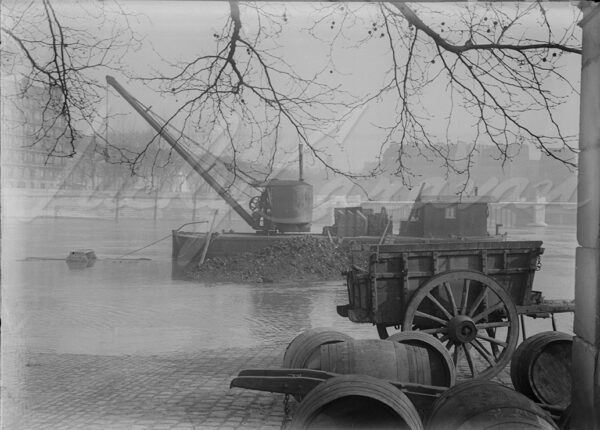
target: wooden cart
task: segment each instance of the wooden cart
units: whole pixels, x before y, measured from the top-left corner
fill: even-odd
[[[554,313],[574,311],[574,304],[563,300],[545,301],[540,292],[532,291],[533,275],[541,267],[540,260],[543,250],[541,241],[479,241],[475,242],[455,242],[382,245],[372,247],[367,270],[355,267],[347,273],[349,304],[338,307],[338,313],[354,322],[376,324],[381,339],[387,338],[389,326],[406,330],[421,330],[435,336],[444,343],[451,353],[459,374],[466,378],[491,378],[498,374],[509,362],[518,342],[519,332],[519,316],[552,317]]]

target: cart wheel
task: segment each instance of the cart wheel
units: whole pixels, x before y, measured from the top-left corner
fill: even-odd
[[[415,292],[406,309],[403,330],[419,330],[433,335],[443,342],[451,354],[456,367],[458,379],[489,379],[495,376],[508,364],[516,347],[518,336],[518,320],[516,308],[509,294],[493,279],[479,272],[464,270],[457,270],[443,273],[428,280]]]

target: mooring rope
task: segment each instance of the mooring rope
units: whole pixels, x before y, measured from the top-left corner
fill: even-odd
[[[172,237],[172,233],[164,237],[157,240],[149,244],[137,249],[122,255],[114,259],[120,259],[127,256],[147,248],[156,244],[168,238]],[[178,231],[185,226],[195,224],[200,224],[209,222],[207,221],[195,221],[197,222],[193,222],[185,223],[178,227],[175,231]]]
[[[119,260],[125,257],[150,247],[158,243],[171,237],[172,233],[165,236],[142,247],[136,249],[114,258],[105,258],[102,260]],[[64,258],[50,257],[26,257],[23,261],[40,261],[44,260],[51,261],[64,261]],[[206,220],[202,221],[191,222],[185,223],[179,226],[175,231],[179,231],[182,228],[188,225],[208,223],[209,221]]]
[[[147,248],[156,244],[166,239],[170,238],[173,234],[169,234],[147,245],[122,255],[113,259],[118,260],[130,255]]]

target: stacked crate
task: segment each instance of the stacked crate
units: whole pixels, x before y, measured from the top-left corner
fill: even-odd
[[[335,208],[334,213],[334,221],[337,232],[336,233],[338,237],[351,237],[366,236],[368,233],[368,219],[361,207],[349,207],[345,208]]]

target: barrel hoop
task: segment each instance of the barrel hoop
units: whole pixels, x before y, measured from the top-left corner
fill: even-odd
[[[428,385],[432,385],[431,378],[431,366],[427,349],[419,346],[413,345],[406,345],[407,349],[408,349],[412,352],[408,354],[413,358],[414,364],[414,373],[415,377],[417,383]]]
[[[353,340],[350,336],[329,328],[321,327],[307,330],[298,335],[289,343],[284,354],[283,363],[283,368],[304,368],[311,357],[318,350],[321,345],[346,341]]]
[[[439,340],[432,335],[418,331],[402,331],[391,335],[387,340],[393,341],[409,345],[414,345],[424,347],[428,350],[428,360],[431,361],[430,355],[435,354],[441,359],[446,375],[446,386],[450,387],[455,385],[456,381],[456,370],[455,365],[449,352]],[[434,376],[430,365],[431,378]]]
[[[423,424],[414,406],[405,394],[386,381],[365,375],[340,375],[329,379],[312,390],[300,404],[290,424],[290,430],[306,429],[314,418],[324,406],[343,397],[358,396],[370,398],[390,407],[408,426],[412,430],[423,430]]]
[[[395,349],[397,357],[396,364],[396,372],[399,380],[403,379],[407,381],[410,380],[410,375],[414,375],[412,368],[411,361],[410,363],[411,357],[408,350],[402,344],[402,347],[396,347]]]

